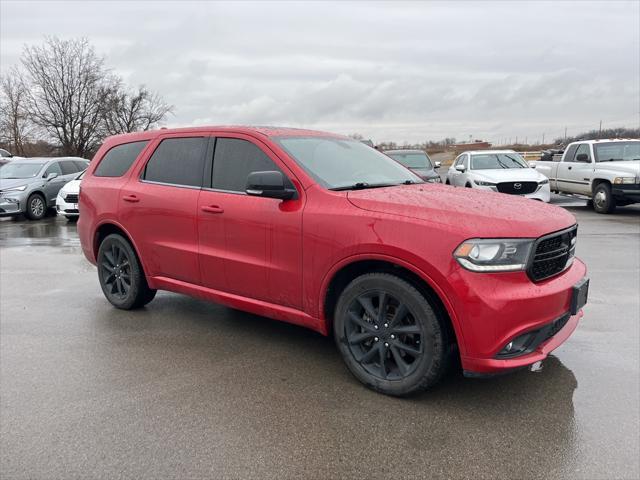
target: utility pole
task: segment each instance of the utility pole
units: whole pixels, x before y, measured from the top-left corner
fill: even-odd
[[[542,143],[544,146],[545,142],[545,134],[543,131],[542,138]]]
[[[565,127],[564,138],[565,143],[566,143],[567,135],[567,127]]]
[[[525,145],[528,145],[528,137],[525,137]]]
[[[598,139],[599,138],[601,138],[602,130],[602,120],[600,120],[599,131]]]

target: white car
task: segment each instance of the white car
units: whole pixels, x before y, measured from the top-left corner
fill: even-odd
[[[78,202],[79,192],[81,180],[85,172],[83,171],[82,173],[66,184],[59,190],[56,200],[56,209],[58,214],[63,215],[70,221],[74,221],[79,217]]]
[[[529,198],[546,202],[550,202],[550,190],[549,179],[529,166],[519,154],[512,150],[482,150],[464,152],[458,156],[449,169],[445,183],[454,186],[479,189],[523,196]]]

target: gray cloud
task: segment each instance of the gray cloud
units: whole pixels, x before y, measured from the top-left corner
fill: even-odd
[[[41,42],[43,35],[87,36],[115,70],[132,84],[144,83],[177,107],[171,125],[247,123],[301,126],[347,133],[359,132],[378,141],[389,139],[412,142],[449,136],[487,138],[494,141],[507,137],[551,138],[562,134],[566,125],[572,133],[596,127],[601,119],[605,126],[638,126],[640,111],[640,4],[636,2],[465,2],[454,3],[286,2],[10,2],[1,3],[2,71],[18,61],[23,44]]]

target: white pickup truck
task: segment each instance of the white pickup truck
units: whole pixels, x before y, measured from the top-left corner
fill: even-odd
[[[612,213],[616,207],[640,202],[640,139],[616,139],[614,140],[591,140],[575,142],[568,145],[560,161],[539,161],[535,163],[535,168],[549,179],[551,192],[578,195],[592,200],[594,210],[599,213]]]

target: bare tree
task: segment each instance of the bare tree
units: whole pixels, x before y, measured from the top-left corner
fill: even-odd
[[[146,131],[162,122],[168,114],[172,112],[173,106],[166,104],[160,96],[147,90],[144,86],[140,86],[137,91],[129,92],[119,86],[113,89],[107,97],[103,114],[104,128],[109,135],[139,131]]]
[[[28,92],[24,82],[19,72],[15,68],[0,80],[0,140],[7,145],[14,155],[25,156],[25,146],[33,132],[33,126],[28,116],[26,109],[26,104]]]
[[[86,156],[95,150],[102,138],[101,123],[106,98],[113,87],[114,80],[105,68],[103,58],[97,55],[86,39],[63,40],[56,38],[47,38],[42,46],[25,47],[22,58],[22,63],[30,86],[27,107],[30,116],[36,124],[59,143],[63,154],[68,155]]]

